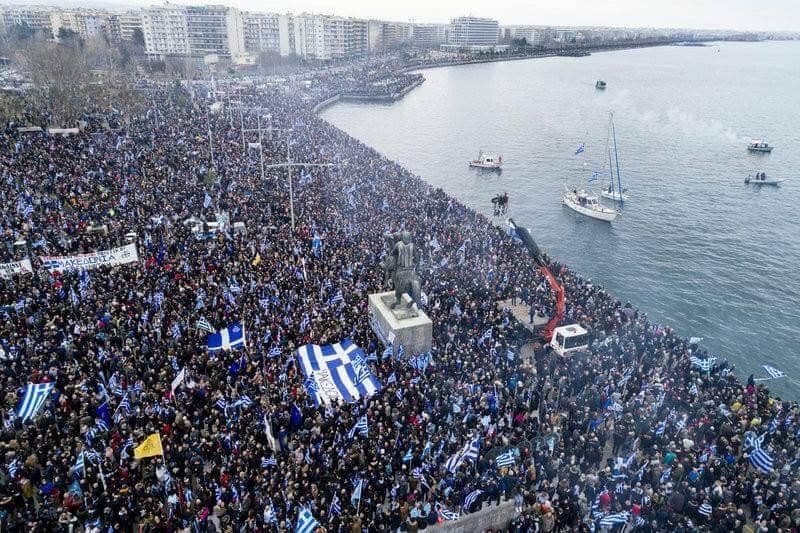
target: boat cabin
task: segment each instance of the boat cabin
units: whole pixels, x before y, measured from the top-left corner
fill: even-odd
[[[749,145],[748,147],[751,149],[758,150],[771,150],[771,148],[768,143],[762,140],[752,140]]]
[[[573,325],[562,326],[555,328],[550,344],[552,349],[561,356],[568,356],[575,352],[588,350],[589,342],[589,336],[588,331],[578,324],[571,324]]]

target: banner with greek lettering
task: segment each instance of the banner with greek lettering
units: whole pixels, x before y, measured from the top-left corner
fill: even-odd
[[[125,246],[106,250],[71,256],[39,256],[44,268],[51,272],[58,271],[64,272],[69,271],[91,269],[103,266],[112,266],[138,262],[139,258],[135,244],[129,244]]]
[[[6,263],[0,263],[0,278],[9,278],[14,275],[25,274],[32,274],[32,265],[30,259],[27,258],[23,260]]]

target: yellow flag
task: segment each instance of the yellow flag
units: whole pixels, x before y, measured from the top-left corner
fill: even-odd
[[[252,261],[252,265],[254,266],[258,266],[262,261],[261,256],[260,258],[260,253],[257,253],[255,257]]]
[[[138,459],[160,455],[163,455],[163,450],[160,435],[156,433],[149,436],[138,446],[134,450],[134,457]]]

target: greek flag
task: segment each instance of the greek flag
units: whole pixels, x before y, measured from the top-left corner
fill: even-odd
[[[702,359],[694,356],[690,358],[691,363],[696,366],[705,372],[710,372],[710,371],[717,357],[709,357],[706,359]]]
[[[85,469],[84,454],[82,451],[78,456],[76,460],[75,466],[73,468],[73,472],[79,477],[85,477]]]
[[[765,474],[770,473],[773,469],[773,459],[766,451],[760,448],[757,448],[749,454],[748,460],[756,469]]]
[[[584,152],[585,150],[585,143],[581,143],[578,147],[575,152],[575,155],[577,155]]]
[[[212,334],[216,332],[213,326],[208,321],[205,317],[201,317],[196,324],[196,328],[202,330],[206,331]]]
[[[458,520],[459,514],[455,512],[450,511],[443,507],[436,508],[438,513],[441,518],[447,521],[451,521]]]
[[[744,435],[744,439],[743,446],[745,449],[749,448],[753,448],[754,450],[761,449],[763,442],[765,438],[766,434],[759,436],[753,431],[747,431]]]
[[[600,521],[600,527],[612,528],[618,525],[626,524],[630,519],[630,513],[625,511],[619,513],[613,514],[603,517]]]
[[[361,383],[370,379],[372,375],[366,362],[364,358],[359,355],[356,355],[350,359],[352,359],[352,365],[354,370],[356,374],[356,383]]]
[[[273,457],[269,457],[271,458],[262,458],[261,464],[262,468],[266,468],[270,466],[277,466],[277,460]]]
[[[331,502],[329,509],[329,517],[336,515],[337,516],[341,515],[341,504],[339,499],[338,494],[334,493]]]
[[[29,218],[33,213],[34,211],[34,207],[30,204],[28,204],[23,207],[22,214],[25,218]]]
[[[351,505],[356,508],[360,502],[362,492],[363,484],[363,479],[357,479],[354,483],[354,489],[353,493],[351,497]]]
[[[173,339],[177,340],[181,338],[182,335],[180,325],[177,323],[173,323],[171,331]]]
[[[713,510],[712,506],[707,502],[705,502],[699,507],[698,512],[699,514],[706,517],[710,517],[713,511]]]
[[[367,437],[368,435],[368,423],[367,416],[363,415],[349,432],[348,438],[352,440],[357,430],[362,436]]]
[[[318,345],[310,344],[299,348],[296,352],[297,361],[306,378],[312,377],[318,386],[312,397],[316,405],[320,403],[329,404],[339,399],[349,403],[355,402],[363,397],[369,397],[382,389],[381,384],[374,375],[370,372],[366,363],[353,362],[359,359],[364,360],[365,355],[362,349],[348,339],[344,339],[341,343],[329,345]],[[360,376],[356,366],[361,369]],[[364,372],[364,366],[366,371],[369,375]]]
[[[9,475],[12,479],[16,477],[17,472],[19,471],[20,467],[19,460],[15,459],[10,462],[7,467],[8,473]]]
[[[246,339],[244,327],[239,323],[234,323],[216,333],[209,334],[207,338],[207,346],[210,351],[217,351],[222,350],[229,351],[246,347]]]
[[[704,339],[701,337],[691,337],[688,339],[688,343],[691,344],[699,344]]]
[[[313,533],[319,526],[319,522],[316,520],[308,507],[303,507],[300,511],[296,526],[295,533]]]
[[[666,420],[660,422],[656,428],[655,431],[655,435],[656,437],[660,436],[664,434],[666,429]]]
[[[54,387],[54,383],[42,383],[38,384],[28,384],[25,389],[23,398],[17,409],[17,415],[24,422],[33,418],[41,408],[49,396]]]
[[[397,382],[397,379],[395,373],[393,372],[387,380],[387,385],[389,385]]]
[[[429,351],[429,353],[410,357],[408,361],[409,366],[423,373],[432,360],[432,355]]]
[[[212,203],[212,199],[210,195],[206,192],[205,193],[203,208],[208,208],[211,204]]]
[[[509,467],[514,465],[516,461],[514,450],[509,450],[502,454],[498,455],[495,461],[498,467]]]
[[[660,484],[664,484],[670,479],[671,475],[671,468],[669,468],[663,472],[660,479]]]
[[[787,376],[786,375],[785,373],[781,371],[776,368],[769,365],[763,365],[763,367],[770,376],[770,379],[775,379],[783,377]]]
[[[599,173],[596,171],[595,171],[589,176],[588,181],[589,182],[593,182],[598,180],[599,178]]]
[[[473,461],[477,460],[480,444],[480,437],[478,437],[472,441],[466,443],[462,449],[449,458],[445,465],[446,469],[451,473],[455,473],[457,469],[461,466],[465,460]]]
[[[413,460],[413,455],[412,450],[413,452],[413,447],[409,447],[408,451],[407,451],[402,460],[404,462],[409,462]]]
[[[337,304],[343,301],[343,296],[341,290],[338,290],[336,294],[329,299],[328,304],[330,306]]]
[[[465,511],[469,511],[470,508],[480,495],[484,491],[477,489],[468,494],[465,498],[463,508]]]

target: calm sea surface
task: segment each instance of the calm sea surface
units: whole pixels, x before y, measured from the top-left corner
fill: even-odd
[[[706,349],[735,363],[739,377],[766,375],[759,365],[772,364],[791,376],[769,384],[776,393],[795,398],[800,396],[800,69],[800,43],[728,43],[710,47],[665,47],[594,54],[585,58],[551,58],[424,70],[426,82],[393,105],[339,104],[323,112],[323,117],[479,211],[491,215],[491,196],[507,191],[511,199],[510,215],[528,228],[542,249],[646,312],[651,318],[687,336],[701,336]],[[585,218],[561,206],[563,182],[584,183],[593,170],[604,170],[609,110],[614,112],[622,180],[632,196],[613,225]],[[505,162],[501,175],[471,171],[466,163],[483,146],[501,151]],[[756,188],[742,184],[745,177],[756,170],[787,181],[779,188]],[[748,154],[746,146],[750,138],[763,138],[776,147],[771,155]],[[608,82],[606,92],[593,87],[598,78]],[[587,145],[585,154],[573,155],[581,142]]]

